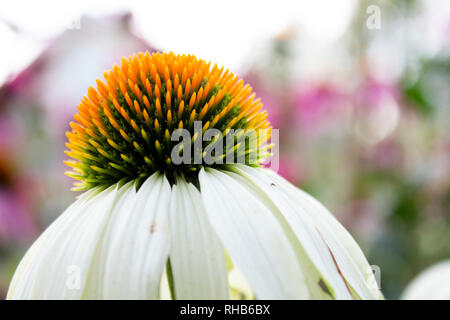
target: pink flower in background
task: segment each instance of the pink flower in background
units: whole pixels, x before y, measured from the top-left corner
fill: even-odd
[[[29,199],[17,188],[6,188],[0,186],[0,243],[12,241],[18,241],[29,238],[37,231],[33,215],[33,210],[30,206]]]
[[[313,85],[305,85],[299,88],[294,97],[294,107],[299,128],[302,132],[312,134],[314,133],[322,127],[336,120],[336,116],[341,114],[347,109],[343,107],[348,106],[347,95],[340,89],[330,84],[323,83],[325,84]]]
[[[279,167],[278,174],[280,175],[289,181],[296,184],[300,183],[301,176],[302,172],[301,171],[301,167],[300,163],[296,162],[285,156],[281,156],[279,162]]]
[[[14,241],[19,241],[23,239],[28,238],[36,232],[36,227],[34,223],[33,210],[31,206],[32,195],[35,190],[34,185],[31,181],[20,176],[18,164],[19,160],[17,155],[18,149],[18,143],[21,135],[17,127],[13,125],[11,120],[6,114],[2,114],[0,120],[0,246],[3,242]]]
[[[378,106],[385,101],[386,98],[389,97],[397,101],[399,96],[397,88],[392,84],[379,81],[375,79],[369,77],[363,81],[357,89],[354,96],[356,106],[374,107]]]

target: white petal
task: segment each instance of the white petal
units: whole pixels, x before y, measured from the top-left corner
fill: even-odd
[[[287,198],[287,195],[275,189],[275,185],[268,181],[269,177],[263,173],[252,168],[244,166],[235,166],[234,170],[241,175],[237,179],[257,196],[270,208],[272,213],[281,223],[283,230],[290,240],[292,245],[295,249],[298,260],[306,277],[309,291],[312,299],[328,299],[332,298],[343,299],[352,299],[351,291],[346,285],[338,271],[328,248],[318,232],[315,225],[310,218],[311,212],[307,212],[301,207]]]
[[[167,260],[169,248],[168,208],[170,197],[170,186],[166,178],[158,174],[154,174],[143,183],[137,193],[133,185],[129,188],[114,208],[102,239],[98,245],[84,298],[95,298],[100,296],[104,299],[158,299],[161,279]]]
[[[168,182],[157,176],[152,176],[144,184],[137,195],[132,182],[119,189],[113,186],[101,192],[97,190],[86,193],[63,213],[41,236],[29,250],[18,267],[8,293],[9,299],[80,299],[85,298],[102,299],[124,295],[129,298],[158,298],[160,278],[168,255],[168,240],[167,213],[170,190]],[[160,221],[166,219],[165,231],[150,233],[150,227],[154,221]],[[120,229],[118,223],[124,224]],[[118,228],[119,232],[112,237]],[[119,285],[122,291],[117,292]],[[160,223],[163,230],[164,223]]]
[[[173,187],[171,201],[169,221],[171,233],[171,244],[170,259],[174,283],[175,299],[228,299],[228,291],[227,274],[224,250],[212,229],[210,225],[204,209],[200,192],[191,184],[186,183],[182,178]]]
[[[82,295],[82,291],[90,264],[95,242],[100,236],[104,226],[101,222],[107,215],[114,202],[117,191],[114,186],[97,194],[96,190],[85,193],[60,216],[49,227],[30,248],[22,260],[17,269],[8,292],[8,299],[79,299]],[[79,281],[75,281],[75,286],[68,285],[73,275],[77,278],[77,274],[71,274],[72,270],[76,272],[75,268],[79,268]],[[78,255],[73,254],[77,246],[85,247],[83,251],[78,251]]]
[[[200,171],[199,177],[202,197],[211,224],[235,263],[245,276],[254,290],[257,299],[308,299],[309,295],[303,274],[294,252],[279,223],[267,207],[250,192],[234,179],[228,175],[213,169],[209,169]]]
[[[276,174],[267,169],[251,168],[247,166],[236,166],[235,168],[257,184],[273,201],[281,211],[295,231],[300,241],[316,266],[333,287],[338,298],[344,298],[347,290],[343,290],[342,284],[335,280],[337,274],[345,279],[356,292],[358,296],[364,299],[378,299],[382,298],[371,269],[364,255],[356,242],[348,232],[325,207],[312,197],[294,186]],[[303,222],[305,228],[310,228],[309,233],[318,250],[319,258],[313,251],[313,247],[308,245],[308,240],[300,227]],[[313,230],[317,232],[325,247],[320,247],[320,243],[314,235]],[[326,250],[330,259],[326,259]]]
[[[428,268],[417,276],[407,287],[402,295],[402,300],[450,300],[450,260],[446,260],[438,263]]]

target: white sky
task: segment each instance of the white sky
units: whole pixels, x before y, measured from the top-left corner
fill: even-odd
[[[63,31],[82,14],[101,16],[126,10],[133,13],[136,32],[156,47],[180,53],[193,53],[205,59],[215,61],[230,68],[234,71],[241,70],[242,64],[251,54],[254,49],[290,25],[297,26],[310,37],[325,42],[334,40],[345,31],[355,5],[355,0],[316,0],[312,1],[292,0],[261,1],[241,0],[214,1],[210,0],[170,1],[122,1],[118,0],[96,1],[89,0],[67,1],[29,1],[16,0],[0,2],[0,19],[13,24],[24,31],[20,37],[0,20],[0,38],[2,45],[0,52],[0,84],[9,75],[17,72],[32,60],[52,37]]]

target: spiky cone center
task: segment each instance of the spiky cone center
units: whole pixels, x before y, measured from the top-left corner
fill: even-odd
[[[78,107],[78,112],[70,124],[72,131],[66,134],[68,139],[66,155],[74,159],[64,162],[73,169],[66,174],[77,180],[74,190],[84,190],[97,186],[108,186],[122,180],[144,179],[157,171],[163,172],[171,182],[181,175],[194,182],[202,166],[221,167],[226,165],[225,159],[243,159],[249,165],[257,164],[269,155],[270,147],[266,143],[270,138],[271,127],[261,103],[252,92],[252,88],[229,71],[201,60],[191,55],[176,55],[172,53],[158,53],[150,54],[146,52],[122,59],[121,66],[115,65],[111,70],[104,73],[104,81],[96,80],[97,89],[90,87]],[[171,138],[176,129],[183,129],[189,133],[191,137],[189,148],[194,149],[200,135],[209,129],[218,129],[221,134],[201,143],[201,153],[221,141],[223,146],[218,154],[213,153],[218,161],[208,164],[195,162],[195,150],[190,151],[191,159],[186,163],[176,164],[173,158],[173,150],[177,150],[178,154],[184,154],[179,142]],[[252,148],[252,143],[244,143],[235,137],[223,143],[231,133],[235,134],[239,131],[253,131],[256,135],[256,148]],[[197,127],[201,124],[200,133]]]

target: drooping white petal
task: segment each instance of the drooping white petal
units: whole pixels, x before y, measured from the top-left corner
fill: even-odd
[[[137,195],[132,182],[120,188],[113,186],[101,192],[97,190],[86,193],[63,213],[42,235],[29,250],[18,267],[8,293],[8,299],[80,299],[84,298],[103,299],[122,295],[128,298],[153,298],[158,297],[160,277],[168,256],[168,224],[159,236],[150,233],[150,227],[153,221],[165,220],[159,216],[167,216],[168,203],[170,195],[170,187],[167,181],[155,175],[148,179]],[[124,215],[130,218],[115,236],[111,236],[116,230]],[[142,217],[140,226],[135,222],[138,216]],[[144,237],[144,228],[147,235],[142,243],[137,243]],[[125,282],[131,283],[133,287],[124,285]],[[117,293],[119,283],[122,293]],[[140,279],[138,286],[136,278]],[[150,274],[147,278],[140,278]]]
[[[334,289],[337,298],[345,298],[349,292],[350,287],[355,291],[358,296],[364,299],[378,299],[382,298],[371,269],[363,253],[353,238],[348,232],[325,207],[312,197],[294,186],[270,170],[259,168],[251,168],[247,166],[235,166],[235,168],[242,176],[246,177],[260,188],[273,202],[277,206],[296,233],[299,240],[315,265]],[[342,286],[343,281],[338,281],[340,277],[348,283],[349,288]],[[305,232],[309,233],[310,239],[306,237]]]
[[[10,285],[7,298],[12,299],[79,299],[82,295],[82,289],[86,280],[86,274],[89,269],[91,258],[94,251],[94,245],[86,242],[83,255],[76,256],[68,250],[74,250],[75,245],[82,245],[82,241],[86,240],[85,230],[89,229],[88,237],[94,241],[98,240],[103,229],[103,225],[99,222],[106,217],[114,202],[117,191],[115,187],[110,188],[97,194],[95,190],[87,192],[76,201],[59,217],[55,220],[29,249],[19,265]],[[90,221],[87,223],[88,217]]]
[[[245,276],[254,290],[256,297],[260,299],[306,299],[310,297],[306,286],[304,276],[294,252],[279,223],[266,206],[250,192],[229,175],[213,169],[202,169],[199,176],[202,198],[211,224],[235,263]]]
[[[172,193],[169,220],[171,235],[171,244],[170,259],[174,283],[175,299],[229,299],[228,292],[227,274],[224,250],[211,227],[204,209],[200,192],[191,184],[186,183],[182,178],[173,186]]]
[[[328,299],[332,298],[341,299],[352,299],[351,290],[346,286],[345,282],[339,274],[329,250],[317,230],[315,225],[309,217],[311,213],[305,212],[303,208],[294,203],[287,198],[286,194],[273,190],[275,185],[271,185],[265,181],[268,177],[262,176],[252,168],[248,170],[255,175],[254,177],[246,173],[247,168],[243,167],[235,166],[234,170],[241,175],[234,178],[250,190],[266,204],[270,208],[272,213],[281,223],[283,230],[290,240],[296,252],[297,258],[306,277],[309,291],[312,299]]]
[[[136,193],[134,184],[129,188],[114,208],[102,239],[98,246],[93,262],[84,298],[95,298],[100,296],[105,299],[159,299],[159,284],[167,261],[169,249],[169,240],[168,213],[171,189],[166,178],[158,174],[154,174],[144,182]]]
[[[413,279],[402,294],[402,300],[450,300],[450,260],[446,260],[438,263],[426,269]]]

